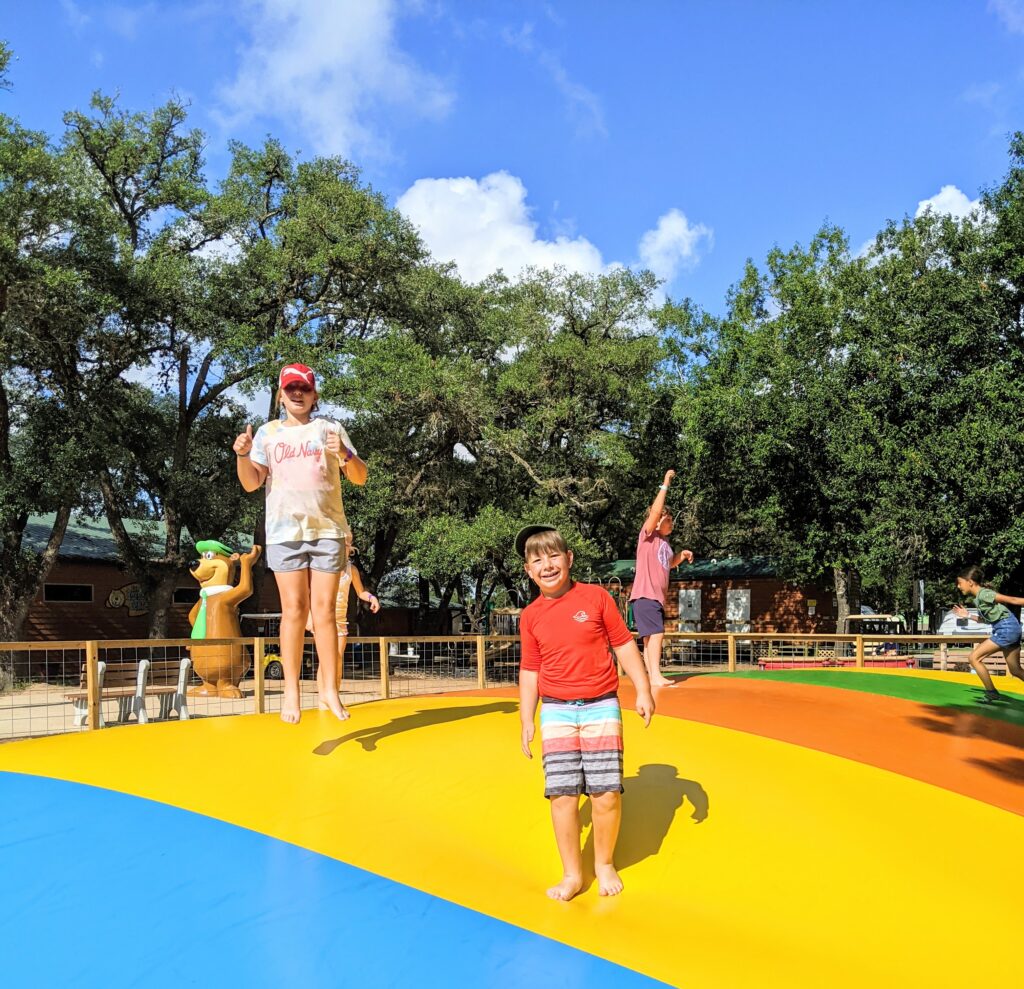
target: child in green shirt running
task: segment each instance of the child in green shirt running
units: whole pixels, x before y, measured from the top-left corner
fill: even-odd
[[[967,659],[984,686],[985,692],[979,703],[992,703],[1001,699],[1002,695],[995,688],[990,674],[983,661],[984,657],[1002,651],[1010,674],[1024,681],[1024,676],[1020,663],[1022,628],[1016,616],[1007,608],[1007,604],[1024,605],[1024,599],[1001,594],[983,584],[985,575],[978,566],[970,566],[957,579],[958,590],[967,597],[967,604],[977,609],[981,618],[992,626],[990,637],[985,641],[976,645]],[[964,605],[956,605],[953,610],[961,618],[969,617]]]

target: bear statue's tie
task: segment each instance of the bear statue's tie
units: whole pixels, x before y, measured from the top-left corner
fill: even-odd
[[[208,595],[206,589],[200,589],[201,606],[195,622],[192,629],[191,638],[196,639],[206,639],[207,617],[207,599]]]

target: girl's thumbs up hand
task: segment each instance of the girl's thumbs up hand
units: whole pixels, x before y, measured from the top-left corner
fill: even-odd
[[[239,434],[233,444],[233,450],[237,456],[243,457],[248,456],[251,451],[253,444],[253,436],[251,424],[248,424],[244,433]]]

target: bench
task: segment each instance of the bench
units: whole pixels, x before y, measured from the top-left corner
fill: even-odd
[[[932,669],[971,673],[972,669],[968,661],[970,649],[945,649],[945,657],[943,657],[944,649],[940,648],[930,655]],[[1006,660],[1001,651],[984,657],[983,662],[991,674],[1000,675],[1008,675]],[[929,659],[926,655],[920,659]]]
[[[419,653],[414,650],[412,644],[407,644],[405,652],[399,652],[399,643],[395,642],[390,642],[388,650],[388,663],[389,673],[393,672],[398,664],[397,660],[406,660],[405,665],[414,665],[419,663],[421,657]]]
[[[98,662],[98,680],[101,700],[118,699],[118,722],[127,722],[133,713],[141,725],[149,721],[144,700],[148,694],[160,697],[159,719],[169,718],[173,709],[177,711],[179,720],[189,720],[189,715],[185,693],[191,669],[191,659],[187,657],[178,660],[155,660],[143,659],[136,662]],[[80,679],[80,689],[66,692],[65,699],[72,701],[74,712],[73,724],[76,728],[86,725],[88,717],[87,669],[83,663]],[[99,710],[98,728],[106,725],[101,702]]]
[[[758,664],[760,669],[768,670],[825,668],[856,668],[856,660],[852,657],[845,657],[840,659],[823,659],[819,660],[798,658],[789,659],[783,658],[768,658],[760,660]],[[889,657],[865,657],[862,668],[914,668],[916,664],[916,658],[911,656],[891,656]]]

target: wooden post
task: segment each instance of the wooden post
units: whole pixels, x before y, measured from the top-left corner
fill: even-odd
[[[255,637],[253,641],[254,655],[254,676],[256,709],[258,713],[262,714],[266,712],[265,684],[265,643],[263,637]]]
[[[865,664],[864,639],[863,635],[856,635],[855,658],[855,666],[858,668],[863,668]]]
[[[735,633],[727,633],[728,655],[728,672],[735,672],[737,667],[737,660],[736,637]]]
[[[940,671],[946,671],[948,667],[948,648],[947,643],[942,642],[939,649],[940,667]]]
[[[88,730],[97,730],[100,725],[100,693],[98,659],[98,644],[96,640],[85,641],[85,656],[87,679],[87,697],[88,711],[87,720]]]
[[[390,640],[386,637],[378,638],[380,658],[381,695],[382,699],[390,698],[389,659],[388,655]]]
[[[479,689],[483,690],[486,686],[486,645],[485,638],[482,634],[476,636],[477,676],[477,684]]]

